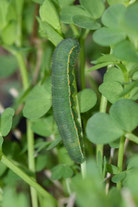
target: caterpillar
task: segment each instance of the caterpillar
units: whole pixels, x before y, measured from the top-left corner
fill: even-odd
[[[52,98],[53,112],[55,120],[57,124],[60,135],[71,159],[78,163],[83,163],[85,159],[84,154],[83,142],[82,138],[83,134],[82,133],[82,129],[80,115],[78,106],[77,91],[75,76],[74,66],[79,53],[79,49],[80,49],[78,41],[74,40],[75,39],[67,38],[69,39],[62,40],[56,48],[53,55],[52,64]]]

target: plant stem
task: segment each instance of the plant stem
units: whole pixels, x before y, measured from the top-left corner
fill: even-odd
[[[84,161],[81,165],[81,170],[82,178],[84,179],[86,176],[86,161]]]
[[[138,144],[138,137],[135,135],[131,133],[127,133],[126,135],[125,133],[125,137],[129,139],[127,140],[129,140],[137,144]]]
[[[24,90],[26,90],[29,86],[28,76],[26,67],[24,59],[22,54],[18,52],[18,54],[16,51],[15,55],[17,59],[19,66],[20,71],[22,80]]]
[[[34,179],[29,176],[25,173],[10,160],[4,155],[2,155],[1,162],[5,165],[10,169],[17,175],[21,178],[27,183],[31,186],[39,193],[44,197],[50,199],[52,199],[54,202],[54,198],[44,189],[37,183],[36,183]]]
[[[70,180],[70,178],[68,178],[64,181],[66,182],[66,187],[69,195],[71,195]]]
[[[85,81],[85,39],[84,38],[80,38],[80,76],[81,88],[84,89],[86,84]]]
[[[117,165],[120,172],[122,172],[123,166],[123,162],[124,150],[125,138],[123,135],[120,140],[119,150],[118,155],[118,165]],[[117,188],[120,189],[121,189],[121,181],[117,183]]]
[[[75,37],[78,38],[79,36],[80,35],[78,30],[76,26],[72,24],[70,26],[73,32]]]
[[[106,112],[107,104],[107,100],[102,94],[101,98],[100,107],[100,112],[104,112],[105,113]],[[102,144],[98,144],[96,147],[96,158],[98,163],[98,154],[100,153],[102,160],[103,162],[103,145]]]
[[[30,170],[34,173],[35,173],[35,167],[34,152],[34,135],[31,128],[31,123],[28,119],[27,122],[27,135],[28,151],[28,165]],[[31,193],[32,201],[32,206],[34,207],[38,207],[37,197],[37,193],[34,188],[31,187],[30,189]]]
[[[35,173],[35,168],[34,151],[34,137],[31,127],[31,123],[28,119],[26,123],[27,125],[27,137],[28,153],[28,166],[30,170],[34,173]],[[25,90],[29,87],[29,83],[28,78],[27,70],[24,59],[21,53],[17,53],[15,54],[18,61],[19,66],[21,74],[23,85],[24,90]],[[37,193],[31,186],[30,189],[32,201],[32,206],[34,207],[38,207],[37,194]]]
[[[101,98],[100,107],[100,112],[104,112],[105,113],[106,112],[107,104],[107,100],[102,94]]]

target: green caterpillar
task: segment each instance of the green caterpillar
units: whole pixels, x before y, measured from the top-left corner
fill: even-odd
[[[82,136],[82,129],[80,115],[78,107],[77,91],[75,77],[74,69],[74,65],[78,56],[79,50],[79,43],[75,40],[70,38],[62,41],[59,44],[56,48],[53,55],[52,68],[52,97],[53,109],[54,117],[64,144],[70,156],[75,162],[79,163],[83,163],[85,159],[84,156],[83,149]]]

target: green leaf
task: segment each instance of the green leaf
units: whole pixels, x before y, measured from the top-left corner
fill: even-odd
[[[1,0],[0,3],[0,30],[1,30],[6,26],[7,22],[7,17],[9,4],[8,0]]]
[[[123,61],[132,62],[138,63],[138,55],[135,48],[134,47],[130,42],[131,41],[125,40],[121,42],[116,45],[113,50],[113,55]]]
[[[43,0],[31,0],[36,3],[41,4],[45,1]]]
[[[65,7],[73,3],[75,0],[63,0],[65,1],[61,0],[58,0],[59,4],[61,8]]]
[[[134,100],[134,101],[138,100],[138,87],[135,86],[131,91],[130,94],[130,99]]]
[[[39,19],[38,18],[39,24],[39,31],[41,36],[45,38],[48,38],[49,42],[50,40],[56,47],[63,39],[63,37],[57,32],[55,31],[57,30],[53,30],[55,29],[48,24],[49,23],[43,22]]]
[[[98,44],[104,46],[108,46],[113,45],[125,39],[126,35],[122,32],[114,30],[108,29],[110,28],[103,27],[98,30],[94,32],[93,36],[93,40]]]
[[[21,1],[16,0],[14,1],[16,9],[17,18],[21,18],[22,17],[22,13],[24,4],[24,0],[19,0]]]
[[[120,140],[121,139],[119,139],[115,141],[110,143],[109,144],[111,148],[116,148],[114,149],[119,148]]]
[[[0,131],[2,135],[3,136],[7,136],[11,129],[12,125],[12,119],[14,115],[14,110],[12,108],[9,108],[5,109],[6,110],[2,113],[1,118],[0,127]]]
[[[96,60],[96,63],[100,63],[109,62],[115,63],[118,62],[118,59],[111,54],[104,54]]]
[[[108,204],[106,194],[105,196],[105,192],[103,182],[100,175],[99,176],[99,171],[95,162],[93,161],[95,160],[91,160],[86,163],[88,163],[87,166],[89,165],[89,167],[87,167],[87,175],[83,180],[82,177],[83,176],[79,175],[75,176],[72,178],[71,187],[72,192],[75,192],[76,196],[76,201],[78,206],[83,207],[90,207],[94,205],[95,207],[110,206],[111,206],[111,202],[110,204]]]
[[[87,123],[86,130],[87,136],[90,141],[95,144],[106,144],[118,139],[120,137],[123,135],[123,131],[118,127],[114,121],[109,115],[105,113],[99,113],[101,112],[97,113],[89,119]]]
[[[107,164],[106,167],[107,167],[107,171],[112,174],[118,174],[119,172],[119,168],[116,166],[111,164]]]
[[[57,131],[57,127],[54,121],[52,116],[49,116],[45,118],[41,118],[36,120],[32,122],[32,128],[33,132],[34,132],[39,135],[42,136],[47,137],[45,136],[50,136],[56,132]]]
[[[130,169],[134,170],[132,169],[138,169],[138,155],[136,154],[134,154],[129,158],[127,164],[128,162],[127,166],[127,170],[132,170]]]
[[[74,163],[69,156],[67,151],[65,147],[60,147],[58,150],[58,157],[59,163],[67,165],[72,166]]]
[[[131,91],[132,92],[132,90],[137,88],[138,84],[138,80],[131,82],[126,85],[124,89],[119,95],[119,97],[122,97],[130,93]],[[129,97],[133,97],[133,94],[131,93],[131,96]]]
[[[134,196],[136,200],[137,199],[138,185],[138,169],[135,169],[127,172],[126,177],[124,183],[124,187],[128,188],[133,196],[133,198]]]
[[[105,73],[104,78],[104,82],[108,82],[106,81],[111,82],[117,81],[115,82],[123,83],[124,81],[124,77],[122,71],[120,69],[113,67],[111,68]]]
[[[95,0],[97,1],[93,0],[80,0],[80,4],[90,13],[93,19],[98,19],[103,13],[105,8],[104,4],[102,0]]]
[[[61,179],[62,178],[66,179],[67,178],[72,177],[73,173],[72,169],[68,166],[66,165],[61,164],[59,165],[58,165],[52,169],[52,179],[57,180]]]
[[[81,91],[78,93],[79,106],[81,114],[82,113],[86,112],[95,106],[95,105],[97,101],[97,97],[95,92],[91,89],[85,89]]]
[[[121,192],[122,191],[118,190],[115,186],[111,188],[108,194],[109,206],[110,206],[112,202],[112,207],[116,207],[120,205],[120,204],[124,202],[122,198]]]
[[[43,150],[46,150],[48,145],[49,145],[50,142],[48,141],[43,140],[42,138],[38,138],[36,141],[35,146],[36,151],[34,152],[38,153]]]
[[[56,147],[62,140],[60,136],[59,136],[54,140],[53,140],[49,146],[48,145],[47,150],[50,150]]]
[[[94,71],[95,70],[100,69],[109,65],[113,63],[111,62],[103,62],[105,63],[101,63],[91,67],[91,68],[88,69],[88,72]]]
[[[125,3],[123,4],[128,3],[128,0],[107,0],[108,4],[110,5],[122,3],[122,4]]]
[[[1,55],[0,58],[0,78],[5,78],[11,75],[16,71],[17,67],[18,67],[17,62],[14,56],[8,55]]]
[[[4,188],[3,198],[2,203],[3,207],[18,207],[18,206],[22,207],[26,206],[24,207],[29,207],[29,200],[28,196],[26,196],[23,192],[19,192],[17,193],[13,187],[7,186],[8,187]]]
[[[134,73],[132,79],[134,80],[138,80],[138,71]]]
[[[109,102],[113,103],[117,101],[120,97],[120,93],[123,91],[123,87],[122,86],[119,82],[113,81],[109,82],[108,81],[104,82],[104,83],[100,85],[99,90],[102,94],[102,95],[106,97]]]
[[[39,156],[37,156],[36,163],[36,171],[39,172],[43,170],[47,165],[49,160],[49,158],[47,154],[39,154]]]
[[[68,7],[64,7],[61,11],[60,15],[60,19],[63,23],[68,24],[73,24],[73,16],[80,15],[85,16],[89,16],[89,14],[80,6],[66,6]]]
[[[5,165],[1,162],[0,163],[0,176],[2,176],[5,172],[7,170],[7,166]]]
[[[126,10],[126,7],[124,5],[120,4],[116,4],[114,5],[113,5],[107,8],[104,13],[102,17],[102,21],[104,25],[112,29],[116,29],[122,31],[122,29],[121,25],[123,16]]]
[[[40,7],[40,16],[42,21],[45,22],[46,22],[50,25],[55,29],[60,32],[61,32],[61,28],[59,20],[58,14],[55,7],[54,8],[54,4],[49,0],[45,0],[41,6]]]
[[[0,150],[2,148],[3,140],[3,138],[0,134]],[[0,157],[1,159],[1,154]],[[0,151],[0,153],[1,153],[1,152]]]
[[[125,170],[124,172],[118,173],[120,174],[115,175],[112,177],[112,181],[113,183],[117,183],[121,181],[125,178],[126,174]]]
[[[51,108],[52,104],[51,90],[45,90],[47,89],[43,86],[45,85],[36,85],[31,91],[28,96],[26,101],[25,104],[23,111],[23,115],[28,118],[31,119],[37,119],[41,117],[48,112],[49,109]],[[49,87],[48,85],[47,88]]]
[[[110,114],[111,116],[116,122],[121,129],[127,131],[125,132],[130,132],[135,129],[138,125],[138,104],[134,102],[131,100],[125,99],[121,99],[123,100],[120,100],[111,106],[110,110]]]
[[[134,3],[136,4],[133,4],[127,8],[124,19],[124,27],[127,33],[132,35],[136,37],[137,39],[138,27],[137,21],[138,17],[138,3]]]
[[[73,17],[73,23],[77,26],[82,28],[91,30],[95,30],[100,28],[100,24],[91,18],[86,16],[81,15],[77,15]]]
[[[2,41],[5,43],[3,44],[10,45],[14,44],[17,38],[17,27],[16,29],[17,26],[15,22],[12,22],[8,24],[3,30],[1,34]]]

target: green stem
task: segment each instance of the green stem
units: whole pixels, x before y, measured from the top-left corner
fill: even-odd
[[[29,148],[28,155],[28,163],[29,169],[33,172],[35,172],[35,168],[34,153],[34,135],[31,128],[31,123],[28,119],[27,122],[27,127],[28,125],[27,130],[27,140]]]
[[[34,173],[35,173],[35,167],[34,150],[34,137],[31,127],[31,123],[28,119],[27,122],[27,137],[28,153],[28,165],[30,170]],[[24,90],[25,90],[29,87],[29,83],[28,78],[27,70],[24,59],[21,53],[17,53],[15,54],[18,61],[19,66],[21,74],[23,85]],[[31,186],[30,189],[32,201],[32,206],[34,207],[38,207],[37,194],[37,193]]]
[[[106,112],[107,104],[107,100],[102,94],[101,98],[100,107],[100,112],[106,113],[104,112]],[[103,161],[103,145],[102,144],[98,144],[96,147],[96,158],[98,162],[98,154],[100,153],[102,159]]]
[[[80,35],[78,30],[76,26],[72,24],[70,26],[73,32],[75,37],[78,38],[79,36]]]
[[[28,76],[26,67],[25,62],[23,56],[20,52],[15,52],[17,53],[14,53],[16,57],[18,62],[21,75],[23,86],[24,90],[26,90],[29,86]]]
[[[102,94],[101,98],[100,107],[100,112],[104,112],[105,113],[106,112],[107,104],[107,100]]]
[[[135,135],[131,133],[127,133],[126,135],[125,133],[125,137],[129,139],[131,141],[137,144],[138,144],[138,137]]]
[[[31,123],[28,119],[27,122],[27,135],[28,151],[28,165],[30,170],[34,173],[35,173],[35,167],[34,152],[34,135],[31,128]],[[30,189],[31,193],[32,201],[32,206],[34,207],[38,207],[37,194],[36,190],[35,189],[31,187]]]
[[[120,140],[119,150],[118,155],[118,165],[117,165],[120,173],[121,171],[122,173],[123,166],[123,162],[124,150],[125,138],[123,135]],[[120,189],[121,189],[121,181],[117,183],[117,188]]]
[[[64,181],[66,182],[66,186],[68,194],[71,195],[70,180],[70,178],[68,178]]]
[[[5,165],[10,169],[17,175],[27,183],[31,186],[39,193],[44,197],[48,199],[52,199],[54,202],[54,198],[44,189],[37,183],[36,183],[34,179],[29,176],[25,173],[10,160],[4,155],[2,155],[1,162]]]
[[[86,176],[86,161],[84,161],[81,165],[81,170],[82,178],[84,179]]]
[[[97,144],[96,149],[96,159],[98,163],[98,157],[100,153],[100,157],[102,158],[103,161],[103,145],[101,144]]]
[[[80,76],[81,88],[84,89],[86,84],[85,81],[85,40],[86,39],[82,38],[80,40]]]

